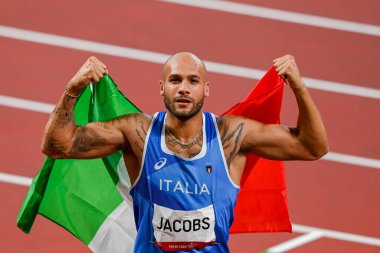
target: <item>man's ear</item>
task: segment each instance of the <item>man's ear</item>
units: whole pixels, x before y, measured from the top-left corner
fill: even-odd
[[[160,85],[160,95],[163,96],[164,94],[164,82],[161,80],[159,81]]]
[[[205,85],[204,89],[204,93],[205,97],[208,97],[209,95],[209,90],[210,82],[206,82]]]

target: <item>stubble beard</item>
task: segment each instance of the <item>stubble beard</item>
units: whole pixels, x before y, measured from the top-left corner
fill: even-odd
[[[175,104],[174,98],[172,99],[171,99],[164,94],[164,103],[167,110],[177,118],[182,121],[185,121],[191,118],[197,114],[202,108],[204,103],[204,96],[197,102],[194,105],[191,109],[190,111],[184,110],[180,111],[176,109],[174,104]]]

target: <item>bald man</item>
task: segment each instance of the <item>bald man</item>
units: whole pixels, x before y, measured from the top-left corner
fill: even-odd
[[[273,60],[276,70],[294,92],[299,107],[299,116],[296,128],[277,125],[267,125],[244,117],[234,116],[218,117],[202,110],[204,100],[209,94],[210,84],[207,79],[207,72],[203,61],[190,52],[180,52],[171,57],[164,63],[160,85],[160,93],[168,112],[159,112],[153,115],[139,114],[129,114],[107,122],[96,122],[76,127],[73,112],[74,104],[82,89],[91,82],[95,82],[108,73],[106,65],[94,57],[90,57],[65,87],[65,91],[48,121],[43,138],[42,150],[47,155],[54,158],[76,158],[81,159],[105,157],[121,149],[132,185],[130,193],[133,199],[134,211],[137,234],[134,252],[229,252],[228,247],[229,229],[233,220],[233,211],[246,158],[246,154],[251,152],[266,158],[276,160],[315,160],[327,153],[328,147],[326,133],[321,116],[300,76],[294,57],[287,55]]]

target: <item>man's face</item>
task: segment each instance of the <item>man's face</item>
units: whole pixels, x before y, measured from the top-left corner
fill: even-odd
[[[202,64],[189,56],[181,56],[171,60],[164,69],[163,75],[163,79],[160,83],[161,95],[163,95],[165,105],[168,111],[181,120],[185,120],[190,118],[197,114],[202,108],[205,96],[208,96],[209,92],[209,83],[205,81],[206,70]]]

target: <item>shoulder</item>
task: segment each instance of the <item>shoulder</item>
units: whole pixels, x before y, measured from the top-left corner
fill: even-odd
[[[222,117],[215,116],[218,127],[220,131],[223,130],[228,129],[232,126],[238,125],[240,124],[244,124],[246,119],[245,117],[233,115],[226,115],[224,116],[220,116]]]
[[[236,146],[240,149],[241,144],[248,139],[256,139],[257,134],[259,134],[262,128],[263,124],[259,122],[249,118],[243,116],[239,116],[225,115],[227,116],[217,117],[216,120],[220,134],[222,143],[224,144],[224,147],[229,147],[227,144],[233,142],[234,146]]]
[[[153,115],[151,115],[143,113],[138,113],[134,114],[131,114],[130,117],[130,121],[137,122],[135,123],[143,124],[149,126],[153,119]]]
[[[151,122],[153,118],[153,116],[148,114],[142,113],[133,113],[129,114],[125,114],[111,120],[109,123],[115,127],[123,131],[123,132],[136,131],[133,129],[139,128],[148,129]]]
[[[226,160],[228,168],[230,167],[232,161],[236,155],[240,150],[241,143],[243,139],[243,136],[245,128],[245,118],[241,116],[226,115],[221,117],[216,117],[216,120],[224,153]]]
[[[246,118],[241,116],[226,115],[221,117],[216,117],[217,126],[220,133],[221,140],[224,146],[231,141],[235,141],[235,144],[238,144],[244,131]]]
[[[117,118],[112,120],[112,124],[115,124],[115,127],[121,132],[122,132],[127,142],[125,150],[132,150],[136,157],[141,157],[143,150],[144,145],[148,130],[153,119],[152,115],[141,113],[135,113],[123,115]]]
[[[216,115],[216,120],[218,127],[220,131],[237,127],[239,127],[246,130],[252,130],[252,128],[258,127],[262,125],[263,124],[257,121],[243,116],[233,115],[224,115],[226,116],[217,117]]]
[[[153,117],[153,115],[151,115],[143,113],[132,113],[123,115],[120,116],[115,118],[110,121],[111,122],[115,124],[132,124],[141,121],[145,123],[149,123],[152,121]]]

